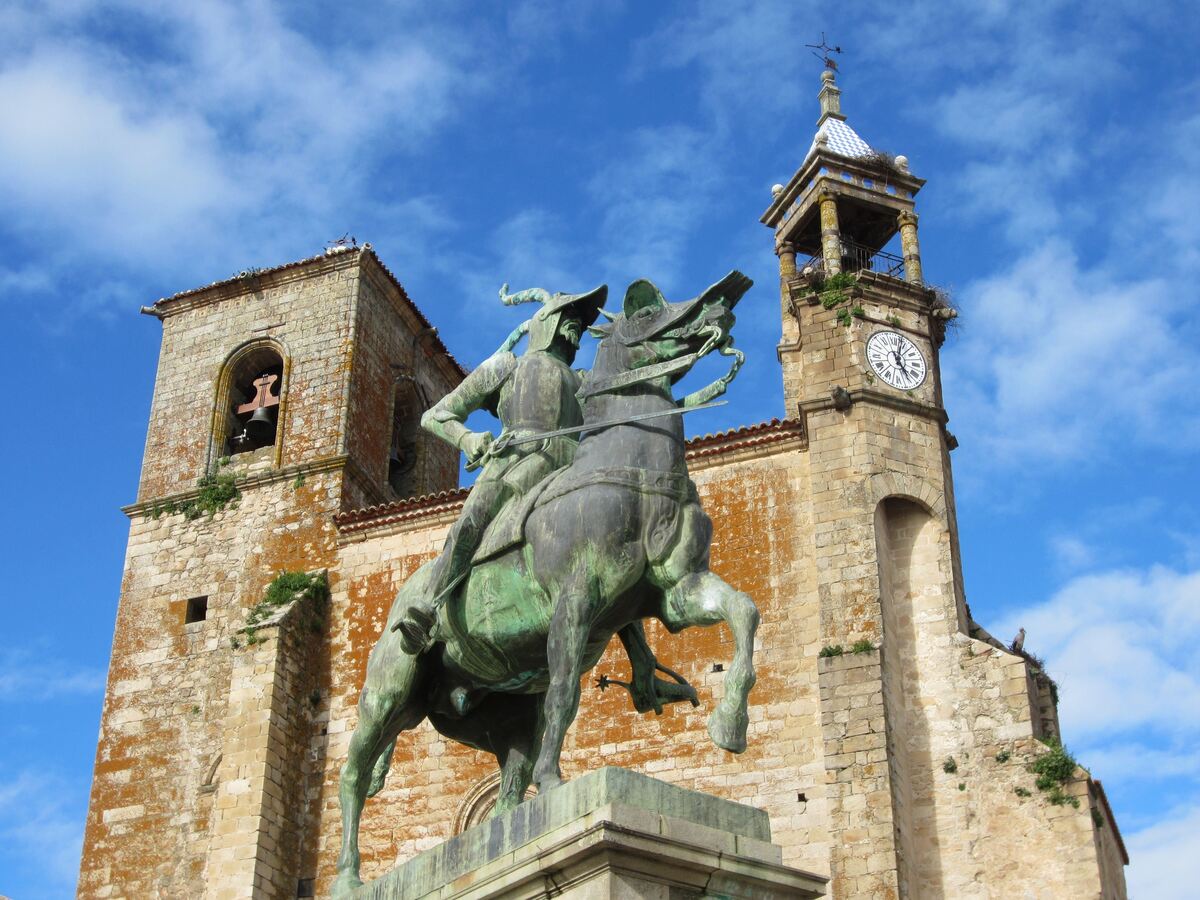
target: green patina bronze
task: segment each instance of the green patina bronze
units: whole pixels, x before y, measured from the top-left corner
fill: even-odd
[[[533,781],[542,794],[561,783],[559,759],[566,732],[578,709],[581,675],[593,667],[615,634],[631,659],[632,682],[599,681],[626,687],[639,713],[680,701],[698,702],[693,687],[657,661],[646,640],[641,621],[653,616],[673,632],[695,625],[729,624],[736,645],[721,701],[708,719],[714,743],[735,753],[745,750],[748,694],[755,680],[751,650],[759,616],[753,601],[708,570],[711,527],[687,473],[681,412],[707,404],[723,394],[743,362],[731,339],[733,308],[752,282],[733,271],[694,299],[670,304],[648,280],[629,285],[621,313],[594,327],[608,290],[603,286],[583,294],[552,294],[540,289],[500,294],[505,303],[539,302],[542,307],[456,389],[424,414],[423,426],[463,450],[470,466],[483,469],[438,559],[424,566],[399,590],[384,631],[370,655],[358,716],[339,788],[344,834],[334,895],[345,895],[359,884],[358,827],[365,799],[381,789],[398,734],[427,718],[445,736],[495,754],[502,771],[497,813],[516,807]],[[714,351],[733,358],[728,374],[677,401],[671,388],[701,358]],[[601,339],[592,371],[583,374],[570,368],[585,328]],[[467,416],[482,408],[499,416],[500,437],[466,428]],[[513,351],[526,333],[529,347],[518,357]]]

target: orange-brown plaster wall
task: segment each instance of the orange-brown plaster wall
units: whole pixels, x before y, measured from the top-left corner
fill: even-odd
[[[629,665],[615,639],[596,669],[585,677],[580,713],[564,747],[563,768],[568,778],[607,764],[626,767],[681,785],[756,805],[771,812],[773,831],[791,864],[826,871],[828,847],[823,808],[824,772],[819,753],[821,734],[816,692],[817,630],[810,564],[798,550],[807,539],[803,454],[792,444],[790,449],[713,467],[692,466],[702,502],[714,521],[712,569],[755,598],[763,613],[756,659],[759,679],[752,696],[749,750],[739,757],[717,748],[706,733],[706,718],[721,695],[724,675],[713,671],[714,664],[728,665],[733,652],[728,628],[692,629],[672,637],[654,622],[647,632],[662,661],[682,674],[699,689],[701,708],[673,705],[660,716],[635,714],[627,696],[615,688],[601,693],[594,684],[599,673],[626,680]],[[439,550],[454,510],[437,520],[344,538],[339,563],[342,578],[335,598],[331,653],[334,662],[325,789],[320,823],[319,892],[331,882],[340,834],[335,783],[356,718],[355,706],[369,651],[382,629],[394,595],[405,579]],[[387,787],[365,807],[361,840],[364,878],[378,877],[400,861],[448,838],[470,792],[496,769],[492,757],[442,739],[427,723],[400,737]]]

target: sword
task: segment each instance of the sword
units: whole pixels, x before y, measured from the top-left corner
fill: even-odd
[[[628,424],[663,417],[682,414],[698,410],[726,405],[728,400],[716,400],[689,407],[681,407],[638,414],[626,417],[578,425],[516,438],[513,432],[503,433],[491,444],[485,454],[473,463],[466,465],[466,471],[473,471],[495,455],[504,452],[508,447],[543,441],[551,438],[584,432],[594,431],[618,425]]]

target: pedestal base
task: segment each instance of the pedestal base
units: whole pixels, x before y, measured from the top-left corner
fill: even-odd
[[[676,787],[626,770],[606,767],[526,802],[511,812],[493,818],[412,859],[355,893],[362,900],[417,900],[423,898],[478,900],[560,897],[564,900],[599,900],[603,898],[651,898],[655,900],[699,900],[703,898],[815,898],[823,895],[826,878],[783,866],[781,849],[771,844],[768,817],[761,810]]]

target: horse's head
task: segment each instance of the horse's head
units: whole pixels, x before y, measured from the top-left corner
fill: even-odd
[[[646,280],[635,281],[626,291],[622,312],[615,316],[601,311],[611,323],[589,329],[601,340],[594,367],[580,392],[584,398],[634,384],[667,378],[672,385],[685,375],[698,360],[713,350],[731,353],[732,338],[730,332],[734,322],[733,308],[753,283],[748,277],[735,270],[693,299],[669,303],[654,284]]]

